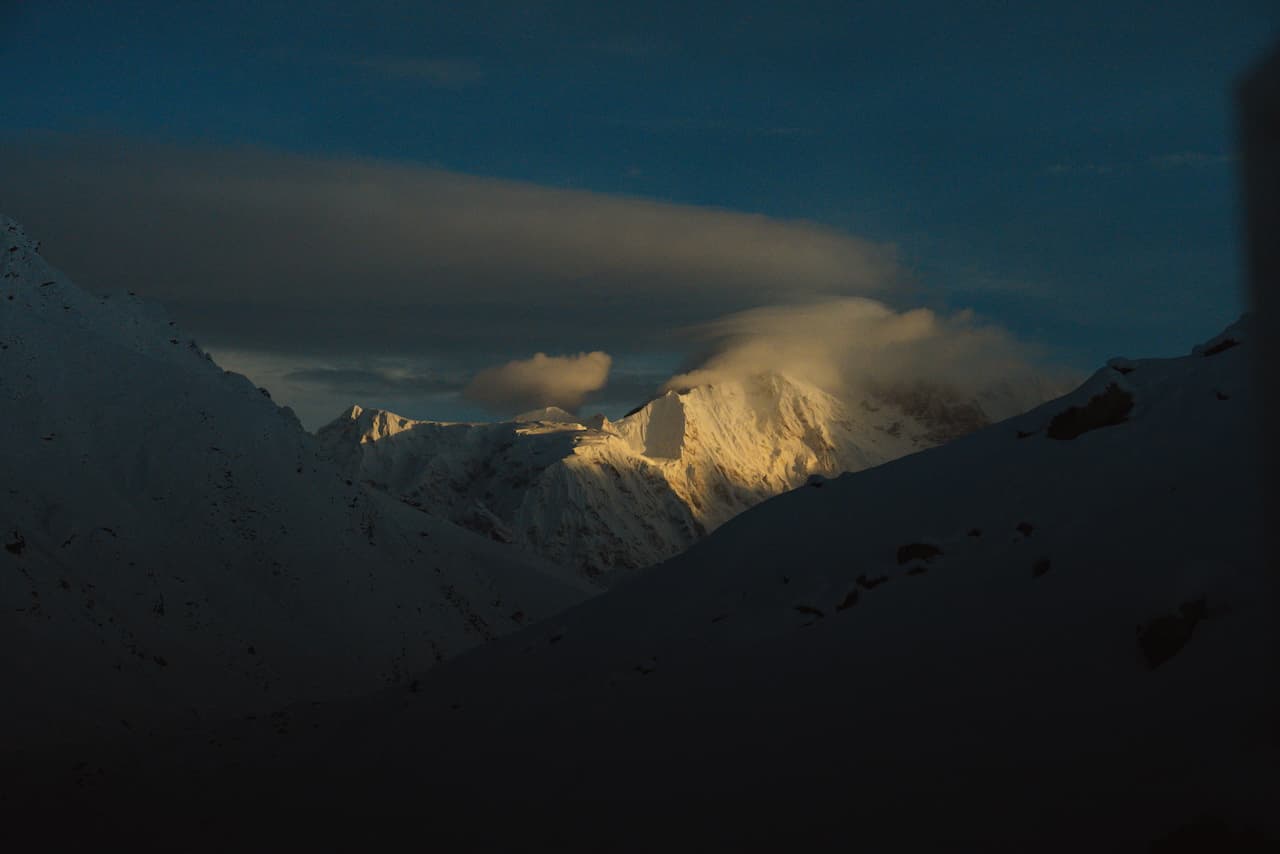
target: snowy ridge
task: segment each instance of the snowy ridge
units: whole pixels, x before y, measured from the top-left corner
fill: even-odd
[[[581,589],[553,577],[557,570],[355,485],[315,454],[315,443],[288,409],[281,409],[243,376],[222,371],[158,309],[130,295],[95,296],[79,289],[45,263],[17,223],[0,217],[0,459],[0,608],[0,645],[13,652],[0,667],[6,698],[0,709],[0,738],[6,746],[77,737],[87,729],[127,730],[180,716],[194,720],[265,709],[300,696],[334,696],[392,684],[466,648],[583,598]]]
[[[1230,830],[1277,833],[1275,714],[1269,667],[1276,637],[1256,464],[1258,441],[1246,322],[1182,359],[1113,361],[1066,397],[936,449],[788,493],[739,515],[682,555],[556,617],[432,670],[416,694],[392,689],[350,704],[292,708],[297,735],[282,739],[261,723],[220,730],[229,740],[210,748],[202,738],[177,747],[148,773],[162,785],[179,769],[242,758],[254,769],[290,769],[268,779],[219,778],[247,802],[282,790],[309,808],[409,810],[436,797],[493,801],[605,797],[630,816],[646,798],[747,800],[784,819],[789,839],[820,831],[842,842],[893,840],[889,850],[993,850],[982,840],[1020,841],[1012,850],[1140,851],[1204,815]],[[716,823],[715,838],[748,844],[751,830],[735,817]],[[349,786],[350,768],[374,769]],[[1211,841],[1196,850],[1229,850]]]
[[[513,543],[594,578],[611,571],[652,565],[679,553],[740,512],[812,478],[865,469],[969,432],[989,422],[982,403],[956,399],[940,388],[880,389],[852,407],[803,380],[774,373],[667,393],[614,423],[599,415],[583,420],[555,407],[521,415],[509,423],[453,424],[405,419],[391,413],[354,407],[317,433],[325,452],[349,475],[502,542]],[[1006,390],[1004,399],[991,399],[986,407],[998,412],[1014,395]]]

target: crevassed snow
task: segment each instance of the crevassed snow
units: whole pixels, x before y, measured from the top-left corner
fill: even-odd
[[[9,748],[83,736],[87,729],[125,732],[177,717],[195,720],[266,709],[301,696],[334,696],[396,683],[413,673],[582,598],[581,586],[554,578],[558,570],[530,556],[511,551],[355,484],[315,454],[315,443],[293,416],[240,375],[224,372],[156,308],[128,294],[97,297],[79,289],[45,263],[17,223],[0,217],[0,541],[0,647],[8,651],[0,660],[0,744]]]

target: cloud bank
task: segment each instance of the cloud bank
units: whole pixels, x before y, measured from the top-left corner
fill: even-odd
[[[606,384],[612,360],[608,353],[596,351],[567,356],[549,356],[540,352],[525,360],[516,360],[480,371],[463,391],[465,397],[502,414],[514,414],[517,410],[556,406],[572,411],[578,407],[589,393],[601,389]]]
[[[836,391],[906,380],[944,381],[963,388],[1028,370],[1028,354],[1008,336],[962,313],[945,317],[926,310],[897,312],[867,295],[902,297],[909,284],[892,247],[811,222],[472,176],[410,164],[355,158],[305,156],[252,149],[204,148],[27,135],[0,139],[0,205],[43,239],[45,254],[86,288],[134,291],[165,303],[182,327],[301,413],[311,426],[352,402],[398,409],[415,417],[449,417],[461,407],[504,414],[551,404],[576,409],[588,395],[599,401],[615,353],[673,353],[689,347],[678,331],[691,325],[704,356],[667,385],[676,388],[769,368],[788,371]],[[643,392],[641,379],[608,392],[630,398]],[[539,354],[474,373],[477,367],[532,351]]]
[[[880,293],[902,279],[893,248],[811,222],[472,176],[409,164],[366,159],[308,156],[249,149],[204,148],[29,136],[0,141],[0,204],[43,238],[48,257],[89,288],[132,289],[168,304],[181,323],[212,345],[260,350],[391,353],[470,347],[491,354],[530,352],[549,346],[591,350],[653,340],[656,331],[754,306],[812,296]]]

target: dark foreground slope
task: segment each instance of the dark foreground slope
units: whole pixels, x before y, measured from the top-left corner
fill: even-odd
[[[1267,611],[1251,390],[1246,369],[1248,329],[1242,324],[1180,360],[1115,361],[1068,397],[954,443],[779,497],[733,520],[688,553],[566,613],[437,667],[412,684],[350,702],[296,705],[271,717],[159,738],[11,759],[25,783],[9,803],[71,809],[125,831],[139,810],[158,819],[211,814],[217,823],[270,819],[296,839],[322,816],[375,835],[393,817],[407,819],[421,845],[540,848],[549,840],[580,850],[718,850],[758,843],[763,825],[783,833],[787,851],[822,841],[849,850],[1249,850],[1277,831],[1274,712],[1268,705],[1274,615]]]
[[[244,377],[223,371],[156,309],[130,295],[97,296],[80,289],[47,265],[17,223],[0,216],[0,542],[0,751],[135,732],[177,721],[192,723],[269,710],[297,699],[361,694],[400,682],[448,656],[580,600],[585,594],[548,574],[548,567],[352,483],[315,454],[314,442],[288,410],[280,408]]]

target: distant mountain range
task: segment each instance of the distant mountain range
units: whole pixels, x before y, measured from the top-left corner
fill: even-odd
[[[635,570],[673,557],[742,511],[812,479],[866,469],[957,437],[990,423],[991,416],[1018,413],[1051,395],[1041,384],[1007,385],[968,399],[945,387],[921,383],[881,388],[850,404],[801,379],[775,372],[663,394],[615,422],[600,415],[583,419],[551,406],[501,423],[447,423],[410,420],[386,411],[355,406],[317,432],[323,451],[347,474],[427,512],[577,570],[586,578],[607,584],[616,579],[615,570]]]

